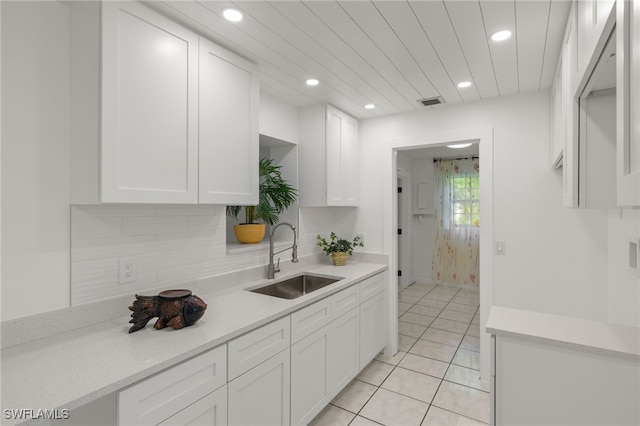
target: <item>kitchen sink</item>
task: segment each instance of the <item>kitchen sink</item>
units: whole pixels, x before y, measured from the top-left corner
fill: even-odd
[[[340,277],[330,277],[305,274],[300,275],[258,288],[249,291],[280,298],[293,299],[312,292],[343,279]]]

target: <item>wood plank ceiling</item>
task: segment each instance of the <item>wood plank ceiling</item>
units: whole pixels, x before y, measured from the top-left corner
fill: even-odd
[[[449,104],[549,89],[554,74],[570,6],[568,0],[498,0],[346,1],[182,1],[149,2],[153,7],[189,26],[199,33],[258,64],[262,88],[298,106],[327,102],[360,119],[422,109],[419,99],[441,96]],[[233,7],[243,12],[245,18],[236,24],[222,19],[222,9]],[[511,30],[514,36],[500,43],[490,41],[490,34],[503,29]],[[317,78],[321,83],[311,88],[304,83],[308,78]],[[465,89],[456,87],[460,81],[469,81],[473,84]],[[376,109],[367,110],[362,107],[370,103],[376,104]]]

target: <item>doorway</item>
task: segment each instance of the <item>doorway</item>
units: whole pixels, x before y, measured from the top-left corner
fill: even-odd
[[[436,147],[464,142],[474,142],[478,144],[479,155],[482,159],[483,165],[480,171],[480,180],[482,184],[480,191],[480,221],[482,225],[482,237],[480,241],[480,273],[479,280],[482,284],[479,289],[478,300],[480,305],[478,318],[480,359],[479,366],[481,381],[488,383],[490,375],[490,358],[489,335],[483,331],[488,317],[489,309],[493,303],[492,277],[493,273],[493,254],[492,250],[493,238],[492,208],[493,168],[493,128],[477,128],[479,129],[458,130],[440,134],[416,136],[394,141],[390,158],[392,175],[390,192],[391,196],[390,211],[391,222],[386,225],[389,239],[392,245],[390,261],[390,268],[393,272],[399,265],[398,252],[397,226],[398,220],[398,203],[397,192],[398,168],[405,168],[398,164],[398,155],[405,151],[421,148]],[[395,341],[395,346],[391,344],[392,351],[397,351],[398,347],[398,292],[393,292],[390,298],[390,343]],[[413,216],[416,221],[418,216]],[[417,182],[413,182],[414,188]]]

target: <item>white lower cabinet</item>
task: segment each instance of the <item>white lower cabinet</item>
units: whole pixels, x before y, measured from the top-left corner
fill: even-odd
[[[222,426],[227,425],[227,385],[199,400],[160,424],[162,426]]]
[[[228,425],[290,425],[290,350],[285,350],[236,378],[228,384]]]
[[[331,378],[329,381],[332,389],[331,395],[334,396],[342,390],[360,371],[360,346],[359,342],[360,324],[359,308],[357,307],[348,312],[335,320],[331,323],[331,338],[330,358],[331,362],[329,371]]]
[[[370,299],[362,303],[360,307],[360,369],[364,368],[386,345],[387,335],[386,292],[382,291]]]
[[[291,425],[304,425],[308,423],[329,403],[331,398],[330,373],[331,326],[327,325],[301,340],[291,347]]]
[[[243,425],[306,425],[385,347],[387,339],[387,311],[386,272],[367,278],[359,283],[236,338],[225,344],[139,382],[117,393],[118,405],[118,425]]]

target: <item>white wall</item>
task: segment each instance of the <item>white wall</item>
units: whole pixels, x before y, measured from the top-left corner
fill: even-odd
[[[417,281],[422,282],[430,282],[432,279],[432,265],[434,246],[434,214],[427,215],[412,215],[413,247],[413,254],[414,274]],[[433,158],[422,158],[418,159],[413,159],[410,164],[410,172],[413,186],[412,197],[417,197],[415,189],[417,184],[434,178],[434,173]]]
[[[2,320],[68,306],[69,298],[69,9],[59,2],[2,2],[2,122]]]
[[[627,209],[609,210],[607,220],[608,237],[607,241],[608,259],[607,277],[608,289],[607,297],[608,307],[608,320],[613,323],[640,327],[640,279],[635,271],[630,270],[628,263],[629,251],[628,242],[637,242],[640,235],[640,211]]]
[[[379,191],[381,187],[388,187],[384,179],[391,179],[390,163],[391,148],[398,139],[448,132],[453,130],[492,127],[494,136],[494,206],[494,237],[506,241],[506,255],[493,257],[494,273],[494,305],[601,320],[607,320],[607,228],[606,211],[573,210],[562,207],[562,191],[561,176],[552,170],[549,164],[549,93],[537,93],[427,109],[408,114],[365,120],[360,123],[360,144],[368,149],[362,150],[361,175],[361,205],[358,220],[360,231],[367,233],[370,251],[391,254],[392,244],[385,237],[385,230],[389,229],[391,219],[385,206],[391,205],[391,194]]]

